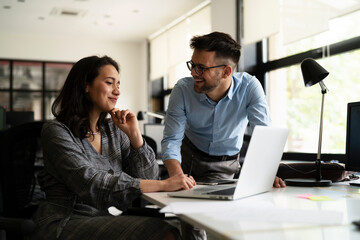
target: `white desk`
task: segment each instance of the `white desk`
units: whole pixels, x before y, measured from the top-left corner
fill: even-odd
[[[274,189],[270,192],[248,198],[232,201],[205,200],[195,199],[176,198],[168,197],[166,192],[142,194],[144,199],[160,207],[164,207],[172,203],[184,202],[191,203],[211,203],[216,209],[217,204],[225,203],[228,209],[221,212],[211,210],[207,212],[178,214],[178,216],[183,220],[194,225],[205,229],[220,239],[243,239],[247,240],[262,239],[313,239],[332,240],[347,239],[351,240],[360,239],[360,231],[351,222],[355,220],[360,220],[360,188],[348,186],[348,183],[337,183],[329,187],[317,188],[295,187],[287,187],[283,189]],[[318,214],[319,218],[324,217],[326,213],[334,212],[343,216],[333,224],[320,222],[316,223],[307,221],[301,222],[284,220],[279,222],[279,216],[273,216],[276,221],[273,221],[271,216],[266,215],[275,211],[269,209],[264,211],[264,213],[257,213],[257,218],[249,218],[243,214],[250,214],[235,210],[242,204],[250,204],[256,204],[269,206],[279,210],[279,214],[293,210],[297,213],[302,212],[302,217],[304,216],[303,212],[309,211],[309,216],[314,216],[314,212]],[[312,194],[318,196],[326,196],[332,199],[328,201],[314,201],[307,199],[296,197],[297,194]]]

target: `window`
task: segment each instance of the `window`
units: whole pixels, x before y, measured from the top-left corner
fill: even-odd
[[[5,109],[9,109],[10,105],[10,97],[9,93],[10,87],[10,62],[8,61],[0,61],[0,100],[1,106],[5,108]]]
[[[12,92],[11,107],[12,111],[34,111],[34,120],[41,120],[42,107],[41,102],[42,78],[42,64],[37,62],[23,62],[13,61],[13,69],[12,73],[13,77],[12,82]]]
[[[44,105],[44,109],[45,119],[52,119],[53,117],[51,110],[51,108],[52,104],[57,96],[63,85],[66,79],[66,78],[72,67],[72,64],[64,63],[45,63],[45,88]]]
[[[8,111],[30,111],[34,112],[34,120],[43,120],[52,119],[51,106],[63,84],[72,66],[72,63],[55,63],[31,61],[0,60],[0,99],[1,105]]]
[[[327,2],[315,0],[287,0],[282,2],[282,10],[281,14],[282,28],[280,28],[279,33],[274,35],[269,38],[270,44],[269,60],[275,60],[324,46],[356,37],[360,35],[360,13],[359,6],[348,9],[349,13],[345,14],[347,10],[346,6],[339,6],[335,9],[331,6],[332,1]],[[335,4],[342,5],[347,3],[339,1]],[[318,11],[322,11],[320,18],[315,15],[320,15]]]
[[[288,126],[291,130],[288,141],[287,147],[287,151],[292,152],[317,152],[321,102],[321,90],[319,85],[315,85],[310,87],[305,87],[301,73],[300,64],[296,64],[289,67],[274,70],[269,73],[269,83],[268,87],[269,95],[269,104],[274,124],[283,125]],[[329,76],[323,80],[329,91],[325,96],[324,109],[324,116],[322,152],[327,153],[345,153],[346,127],[346,116],[347,102],[360,101],[360,80],[358,76],[360,76],[360,50],[358,50],[336,55],[328,58],[316,60],[318,63],[330,72]]]
[[[287,126],[291,130],[285,151],[301,153],[317,153],[320,119],[321,98],[322,96],[320,86],[316,85],[306,88],[303,81],[300,65],[301,61],[308,57],[313,58],[331,74],[323,80],[329,91],[325,94],[322,148],[322,153],[333,154],[345,154],[346,130],[346,114],[348,102],[360,101],[359,89],[360,85],[360,30],[359,26],[360,20],[360,11],[355,11],[349,14],[334,18],[329,21],[329,30],[288,44],[283,44],[278,35],[269,38],[269,61],[264,64],[267,74],[267,81],[266,88],[273,124]]]

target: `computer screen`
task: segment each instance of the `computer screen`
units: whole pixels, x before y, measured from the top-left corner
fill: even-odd
[[[8,128],[25,123],[34,121],[34,112],[32,111],[11,111],[6,113],[6,120],[7,128]]]
[[[347,112],[347,122],[346,143],[346,159],[345,166],[346,170],[360,172],[360,102],[354,102],[348,103]]]

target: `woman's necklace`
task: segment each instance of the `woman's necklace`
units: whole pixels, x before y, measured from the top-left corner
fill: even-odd
[[[100,130],[98,130],[95,132],[88,131],[87,134],[92,135],[96,135],[100,133]]]

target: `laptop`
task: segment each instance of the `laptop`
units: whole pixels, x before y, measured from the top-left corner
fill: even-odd
[[[241,170],[238,181],[232,185],[199,186],[193,189],[169,193],[168,196],[186,198],[199,198],[225,200],[234,200],[259,194],[267,192],[271,190],[281,159],[288,135],[289,129],[285,128],[264,126],[255,126]]]

